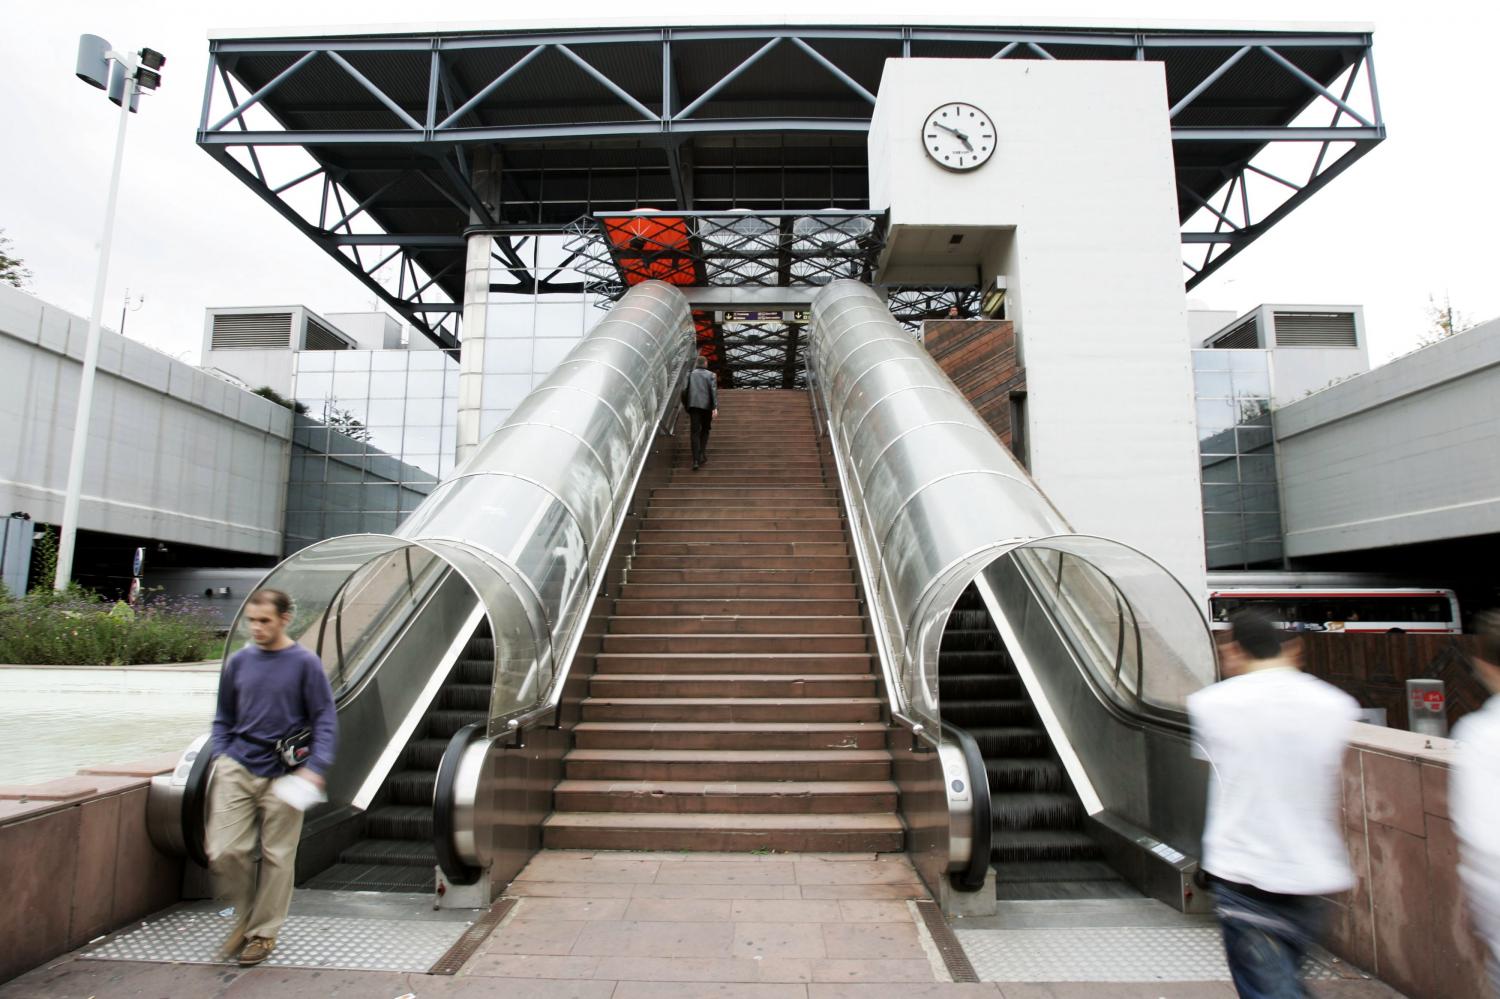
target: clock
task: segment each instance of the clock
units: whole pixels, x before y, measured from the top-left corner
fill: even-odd
[[[923,123],[921,136],[924,148],[931,159],[940,166],[953,171],[967,171],[977,169],[991,158],[996,146],[994,125],[991,117],[974,105],[956,101],[941,105],[930,114]]]

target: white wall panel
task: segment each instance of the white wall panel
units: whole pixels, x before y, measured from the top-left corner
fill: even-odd
[[[1028,447],[1034,476],[1076,530],[1128,543],[1163,563],[1193,592],[1203,591],[1204,553],[1193,398],[1172,156],[1163,70],[1160,63],[906,59],[887,61],[870,133],[871,208],[889,208],[894,239],[902,226],[990,226],[1014,230],[1013,246],[1001,256],[1027,377]],[[998,144],[991,162],[964,175],[943,170],[925,155],[920,126],[933,109],[952,100],[973,103],[992,117]]]
[[[280,554],[290,411],[113,333],[103,331],[79,521],[84,529],[256,554]],[[0,508],[26,511],[39,522],[56,524],[60,519],[67,469],[87,322],[10,288],[0,287],[0,418],[9,429],[0,439]]]

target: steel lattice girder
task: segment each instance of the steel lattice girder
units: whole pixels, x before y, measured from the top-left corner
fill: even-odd
[[[868,204],[864,141],[884,59],[909,57],[1158,60],[1164,65],[1190,289],[1385,138],[1368,32],[953,28],[887,25],[863,27],[626,28],[213,40],[197,140],[205,149],[427,335],[448,348],[455,344],[467,225],[525,225],[558,232],[580,215],[647,207],[678,210],[865,208]],[[1291,144],[1317,150],[1311,169],[1292,178],[1261,161],[1266,151]],[[541,283],[502,248],[516,290],[576,290],[575,285]],[[284,174],[272,169],[271,147],[298,147],[311,162]],[[498,182],[488,192],[473,168],[476,151],[499,152]],[[293,207],[288,195],[321,177],[324,211]],[[1308,123],[1318,106],[1332,112],[1328,123]]]

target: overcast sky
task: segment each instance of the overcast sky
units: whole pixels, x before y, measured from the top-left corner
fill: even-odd
[[[101,34],[122,50],[154,46],[168,55],[164,86],[130,122],[120,211],[105,307],[105,325],[116,327],[127,288],[146,300],[128,319],[128,336],[196,361],[207,306],[304,304],[322,313],[373,308],[373,295],[194,145],[206,66],[208,29],[405,23],[428,17],[441,21],[493,21],[511,5],[462,1],[420,5],[404,0],[238,4],[69,1],[64,3],[11,5],[0,38],[0,110],[8,141],[0,160],[0,225],[35,275],[28,290],[82,316],[89,310],[116,117],[114,105],[72,76],[79,33]],[[1261,303],[1363,304],[1374,361],[1408,351],[1429,326],[1429,295],[1477,321],[1500,316],[1500,208],[1494,182],[1500,139],[1494,120],[1493,44],[1500,31],[1500,3],[1316,0],[1219,4],[1150,0],[1121,4],[1062,0],[1054,3],[941,3],[924,11],[1004,24],[1008,18],[1176,19],[1201,22],[1207,10],[1220,19],[1373,22],[1378,84],[1390,138],[1192,293],[1194,305],[1242,311]],[[794,9],[799,20],[825,11],[829,23],[900,22],[911,1],[824,2]],[[651,15],[678,21],[706,8],[722,18],[743,10],[745,22],[779,21],[789,10],[766,5],[657,1]],[[612,18],[641,9],[587,0],[555,0],[545,8],[562,19]]]

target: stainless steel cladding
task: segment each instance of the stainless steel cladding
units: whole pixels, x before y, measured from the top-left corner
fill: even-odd
[[[691,313],[683,294],[663,283],[650,282],[633,287],[494,433],[391,535],[348,535],[312,545],[283,562],[264,583],[294,595],[299,610],[290,633],[322,654],[337,693],[351,689],[390,642],[389,629],[402,627],[423,595],[423,574],[456,575],[493,631],[495,664],[488,734],[504,734],[509,720],[555,704],[559,680],[580,637],[580,624],[657,427],[670,411],[692,345]]]
[[[958,594],[984,565],[1016,544],[1069,532],[1066,523],[927,353],[893,318],[873,290],[856,281],[830,283],[814,301],[809,357],[817,377],[836,451],[845,461],[853,524],[872,563],[876,623],[887,639],[900,702],[895,709],[919,721],[935,740],[940,729],[936,659],[943,623]]]
[[[1167,827],[1176,842],[1189,841],[1194,820],[1169,807],[1174,798],[1192,798],[1167,785],[1196,777],[1186,754],[1183,697],[1215,678],[1215,657],[1202,610],[1171,574],[1142,552],[1108,539],[1078,535],[925,351],[894,319],[870,287],[840,280],[825,287],[814,301],[807,360],[819,410],[831,436],[894,718],[915,730],[914,744],[943,742],[938,659],[945,622],[962,591],[975,584],[1090,815],[1111,812],[1147,829]],[[933,815],[908,814],[915,852],[949,853],[949,858],[913,856],[924,876],[955,865],[965,846]],[[903,800],[941,777],[934,766],[903,788]],[[1156,725],[1172,745],[1161,749],[1140,733]]]

